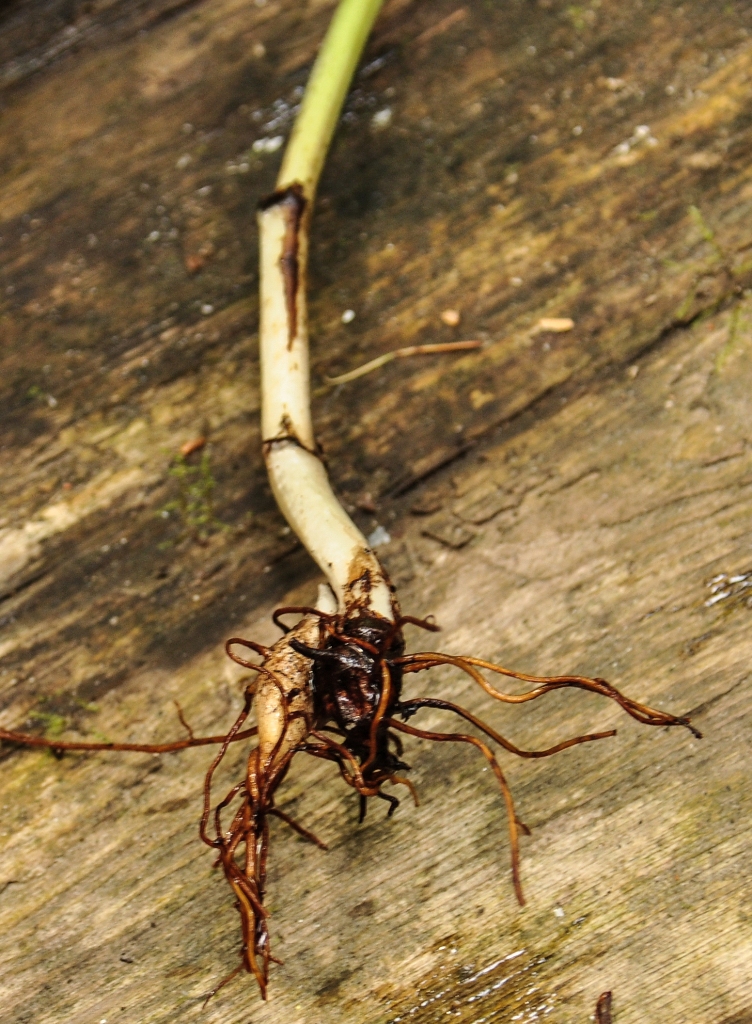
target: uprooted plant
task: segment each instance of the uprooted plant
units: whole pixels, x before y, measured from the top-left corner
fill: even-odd
[[[310,415],[306,302],[308,232],[317,181],[350,79],[382,0],[342,0],[317,60],[273,194],[260,204],[262,416],[263,451],[272,488],[284,516],[326,576],[315,606],[281,608],[273,615],[284,634],[270,649],[243,637],[226,642],[232,660],[256,673],[255,683],[246,687],[242,711],[228,733],[219,736],[193,737],[162,745],[68,742],[0,731],[0,740],[61,750],[134,750],[158,753],[211,743],[220,747],[205,777],[201,837],[214,851],[234,894],[242,925],[241,962],[222,984],[244,969],[253,974],[265,999],[272,954],[265,897],[270,815],[282,819],[303,837],[323,847],[319,839],[275,806],[275,797],[294,757],[301,752],[333,763],[359,798],[361,821],[370,798],[388,801],[390,816],[400,801],[382,787],[403,784],[418,801],[413,785],[405,776],[403,737],[475,746],[493,771],[505,802],[511,849],[512,880],[519,903],[524,903],[520,881],[518,834],[527,831],[516,816],[512,795],[492,745],[527,759],[546,757],[578,744],[615,735],[614,730],[573,737],[544,750],[521,750],[485,722],[450,700],[402,695],[405,676],[445,665],[462,670],[495,701],[510,704],[530,702],[560,688],[577,688],[615,700],[632,718],[646,725],[686,727],[699,735],[686,719],[651,709],[625,696],[603,679],[566,675],[539,678],[472,657],[430,652],[406,654],[403,627],[409,623],[432,632],[438,628],[433,622],[403,615],[386,572],[333,493],[315,439]],[[256,737],[244,775],[217,804],[212,801],[213,777],[231,743]],[[431,732],[407,723],[425,707],[446,711],[462,719],[474,732]],[[488,681],[487,674],[517,679],[532,686],[521,694],[503,693]],[[240,656],[238,645],[261,657],[259,663]],[[282,619],[291,613],[300,617],[291,628]],[[254,707],[257,725],[245,725]]]

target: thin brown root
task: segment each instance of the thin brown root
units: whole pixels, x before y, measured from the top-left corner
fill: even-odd
[[[244,667],[256,670],[258,671],[260,667],[255,663],[250,662],[233,653],[230,648],[234,643],[245,647],[265,658],[269,655],[269,649],[251,640],[237,637],[232,637],[225,642],[225,650],[228,657],[236,663]]]
[[[499,784],[506,805],[511,851],[512,878],[516,896],[522,907],[525,903],[520,880],[519,847],[516,816],[512,795],[502,771],[494,755],[485,743],[475,737],[467,735],[429,732],[398,722],[393,719],[386,719],[386,724],[391,728],[428,740],[468,743],[477,747],[482,753],[492,768]]]
[[[570,747],[583,743],[612,737],[617,734],[616,729],[594,734],[586,734],[562,742],[544,750],[536,751],[531,751],[520,748],[513,744],[475,715],[459,706],[451,702],[436,698],[418,698],[404,703],[401,708],[402,713],[406,715],[422,707],[430,707],[451,711],[474,725],[506,750],[521,757],[535,759],[550,756]]]
[[[329,759],[336,760],[340,767],[341,774],[346,781],[364,796],[375,795],[376,790],[367,786],[364,781],[361,769],[355,757],[344,745],[340,744],[316,730],[311,730],[310,734],[338,756]],[[350,767],[352,774],[348,776],[344,767],[345,761]],[[305,747],[310,752],[315,752]]]
[[[398,626],[400,627],[406,624],[411,624],[430,632],[440,632],[441,628],[434,620],[432,614],[423,619],[408,615],[401,615],[398,620]]]
[[[393,795],[387,794],[380,790],[378,790],[374,795],[378,798],[383,800],[389,803],[389,809],[387,813],[387,818],[391,818],[398,807],[400,803],[399,799]],[[363,813],[360,819],[361,823],[365,817],[365,813]],[[361,796],[361,800],[366,799]]]
[[[224,757],[230,744],[238,733],[249,714],[253,698],[253,690],[247,686],[245,693],[244,705],[238,717],[223,741],[220,749],[209,767],[204,780],[204,803],[199,830],[200,838],[209,846],[215,848],[222,845],[221,838],[211,839],[208,835],[206,829],[211,811],[211,787],[214,773]]]
[[[415,672],[445,664],[456,666],[470,676],[489,696],[504,703],[517,704],[533,700],[549,692],[563,688],[576,688],[600,694],[614,700],[632,717],[643,724],[658,726],[681,726],[686,728],[697,738],[701,738],[701,734],[686,717],[679,717],[654,709],[628,698],[604,679],[578,676],[561,676],[543,677],[515,671],[472,657],[459,657],[433,652],[423,652],[394,659],[394,663],[402,666],[404,672]],[[507,694],[496,689],[477,670],[481,668],[496,674],[538,684],[534,689],[522,694]]]
[[[302,826],[283,811],[277,808],[270,808],[268,813],[277,817],[287,824],[298,834],[303,838],[325,851],[329,849],[326,843],[321,840],[311,831]]]
[[[315,615],[324,621],[328,621],[336,617],[311,606],[284,606],[275,610],[272,615],[272,620],[277,627],[281,629],[284,634],[290,633],[291,628],[281,621],[281,616],[289,614],[297,614],[302,615],[311,614]]]
[[[112,751],[163,754],[200,746],[222,744],[227,741],[227,735],[190,738],[163,744],[144,744],[109,742],[68,741],[54,740],[43,737],[39,737],[0,728],[0,741],[23,747],[35,747],[57,751]],[[251,727],[235,734],[229,742],[236,742],[257,735],[257,727]]]
[[[387,710],[392,700],[393,689],[391,673],[386,662],[382,661],[381,665],[382,677],[382,688],[378,706],[370,726],[370,751],[367,759],[361,766],[361,775],[365,776],[368,769],[372,766],[376,759],[378,751],[378,731],[383,721]]]
[[[394,774],[390,774],[387,780],[396,785],[405,785],[409,790],[414,802],[414,806],[419,807],[420,803],[417,790],[412,781],[402,776]]]
[[[240,733],[251,708],[255,693],[254,687],[246,687],[243,707],[206,773],[204,781],[204,801],[200,827],[201,839],[218,852],[217,860],[236,899],[236,908],[240,914],[242,938],[242,965],[223,981],[219,988],[230,980],[243,968],[256,979],[262,998],[266,998],[270,962],[280,962],[271,953],[267,920],[270,913],[264,906],[269,838],[269,816],[274,815],[282,819],[304,838],[326,850],[325,844],[283,812],[273,807],[274,790],[285,775],[296,749],[281,754],[281,745],[291,723],[303,717],[309,734],[311,724],[306,711],[290,711],[286,692],[273,672],[264,666],[248,663],[248,667],[266,676],[280,691],[281,733],[270,753],[262,758],[258,747],[251,751],[244,777],[212,808],[212,791],[215,772],[224,758],[230,744]],[[222,824],[222,812],[234,802],[237,796],[241,798],[227,830]],[[261,648],[251,642],[240,641],[253,650]]]
[[[343,644],[353,645],[359,647],[363,650],[367,651],[378,658],[380,654],[379,648],[374,644],[361,638],[345,636],[333,630],[330,635],[334,639]],[[314,649],[308,648],[309,653]],[[298,646],[303,647],[300,643]],[[318,650],[316,653],[321,654]]]
[[[388,733],[387,737],[389,742],[393,744],[398,758],[401,759],[404,754],[404,746],[400,737],[393,733]]]
[[[214,815],[215,831],[218,838],[224,834],[221,825],[221,811],[232,802],[235,796],[246,788],[245,779],[242,782],[235,785],[228,793],[223,800],[218,803],[214,811]],[[231,834],[235,827],[236,823],[234,820],[231,830]],[[242,806],[235,817],[241,814]]]
[[[185,718],[182,708],[176,699],[173,701],[178,713],[179,720],[186,730],[191,741],[195,738],[194,733],[192,728]]]
[[[207,994],[202,1004],[202,1009],[205,1009],[208,1003],[214,996],[240,973],[242,972],[245,966],[245,965],[242,959],[241,963],[232,971],[213,989]],[[262,992],[262,999],[266,998],[265,992]]]
[[[369,797],[378,796],[380,782],[375,785],[367,785],[361,776],[357,761],[352,754],[339,744],[333,742],[320,745],[306,744],[298,748],[303,752],[307,753],[315,757],[333,762],[338,766],[342,779],[360,795],[361,801],[361,813],[359,819],[361,824],[365,817],[365,806],[363,802]],[[319,734],[312,730],[311,734],[319,739]],[[345,768],[347,763],[352,771]]]

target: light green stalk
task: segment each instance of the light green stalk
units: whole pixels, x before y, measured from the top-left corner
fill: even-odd
[[[341,0],[333,18],[310,77],[299,114],[285,152],[276,187],[281,189],[297,182],[303,186],[305,196],[309,203],[313,200],[320,175],[350,82],[375,19],[384,0]]]

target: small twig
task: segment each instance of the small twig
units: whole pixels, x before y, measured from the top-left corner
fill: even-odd
[[[195,452],[203,449],[206,444],[206,437],[200,436],[185,442],[180,448],[180,454],[185,458],[186,458]]]
[[[334,377],[324,376],[327,384],[336,385],[345,383],[365,375],[379,368],[396,359],[417,355],[425,355],[478,349],[482,347],[483,342],[476,340],[408,346],[385,353],[375,358],[355,369]]]
[[[435,37],[442,34],[454,25],[466,18],[468,12],[466,7],[461,7],[431,26],[418,36],[414,43],[418,46],[424,45]]]

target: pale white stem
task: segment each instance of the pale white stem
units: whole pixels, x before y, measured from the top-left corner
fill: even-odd
[[[315,442],[310,410],[309,366],[306,297],[307,243],[311,206],[323,160],[352,72],[382,0],[342,0],[311,77],[311,81],[273,196],[263,203],[259,213],[260,240],[262,441],[272,491],[287,521],[326,576],[343,614],[369,610],[393,621],[397,604],[388,578],[366,540],[339,503],[331,487]]]
[[[267,456],[267,469],[276,500],[285,517],[326,576],[336,597],[339,612],[359,607],[372,610],[389,619],[394,618],[394,596],[383,569],[364,537],[341,506],[330,486],[325,469],[317,457],[292,444],[286,443],[271,449]]]
[[[281,260],[291,219],[297,212],[288,204],[276,204],[259,212],[260,244],[260,344],[262,411],[262,438],[264,442],[285,437],[294,438],[307,449],[314,450],[315,444],[310,410],[309,357],[305,291],[305,272],[307,264],[307,231],[299,229],[297,233],[296,257],[297,261],[296,321],[291,327],[284,267]]]

